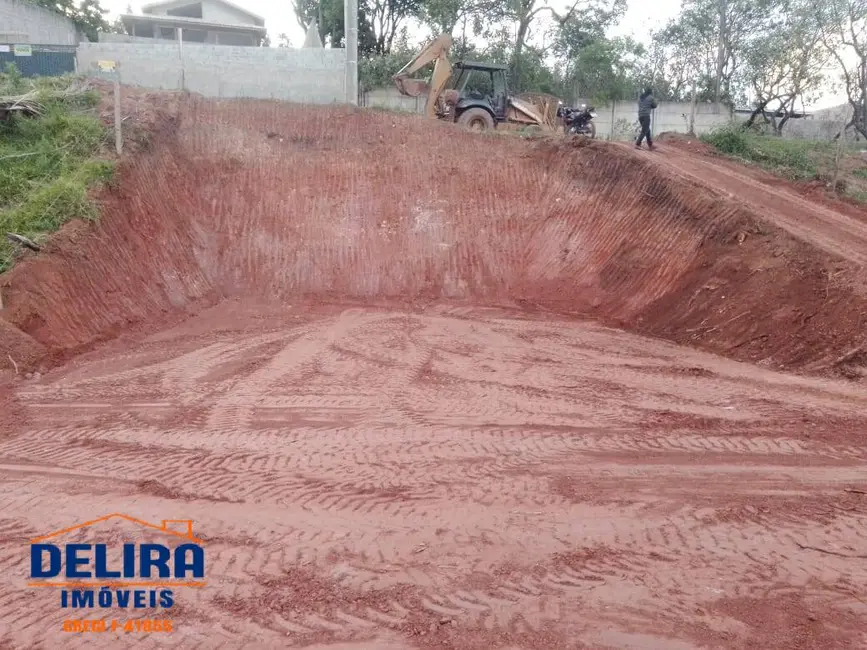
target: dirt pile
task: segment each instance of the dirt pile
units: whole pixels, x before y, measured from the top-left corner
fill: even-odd
[[[863,371],[856,351],[867,311],[867,296],[857,291],[860,269],[852,262],[832,257],[762,223],[748,206],[678,176],[626,150],[596,142],[579,145],[463,133],[447,125],[424,123],[413,117],[336,108],[302,108],[266,102],[220,102],[183,97],[163,116],[148,145],[121,167],[122,183],[104,196],[104,216],[98,226],[71,225],[40,255],[21,262],[5,279],[5,318],[40,345],[57,353],[77,349],[130,327],[240,294],[270,300],[462,301],[478,305],[517,305],[602,320],[634,331],[694,344],[737,358],[808,370],[825,370],[842,358],[840,372],[859,378]],[[2,356],[17,352],[6,336]]]

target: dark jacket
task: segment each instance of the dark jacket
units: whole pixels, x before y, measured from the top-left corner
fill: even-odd
[[[652,94],[642,96],[639,100],[639,108],[638,113],[639,117],[649,117],[652,110],[657,108],[657,104]]]

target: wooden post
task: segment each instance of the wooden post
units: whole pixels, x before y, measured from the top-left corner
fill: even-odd
[[[179,27],[176,30],[179,46],[179,54],[181,70],[181,90],[186,92],[185,77],[185,69],[183,53],[183,29]]]
[[[120,75],[116,74],[114,84],[114,112],[115,134],[115,142],[117,155],[120,156],[122,153],[123,142],[122,144],[122,128],[121,105],[121,92],[119,76]]]
[[[832,192],[836,194],[838,192],[837,188],[843,147],[845,143],[846,133],[848,122],[848,110],[844,110],[844,117],[841,128],[838,134],[835,153],[834,166],[834,172],[832,182]]]
[[[690,114],[690,118],[689,129],[688,134],[693,137],[696,135],[695,130],[696,102],[697,104],[697,87],[694,83],[691,99]]]

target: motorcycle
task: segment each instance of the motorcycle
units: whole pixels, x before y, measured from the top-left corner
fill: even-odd
[[[595,125],[592,120],[597,116],[594,107],[583,104],[578,108],[569,107],[561,104],[558,108],[557,113],[557,117],[563,121],[565,133],[568,135],[583,135],[595,139],[596,131]]]

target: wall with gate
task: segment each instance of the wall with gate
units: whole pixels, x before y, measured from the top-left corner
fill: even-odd
[[[50,45],[28,45],[5,43],[0,42],[0,70],[8,63],[14,63],[24,77],[45,76],[58,76],[76,71],[76,48],[72,46]]]

